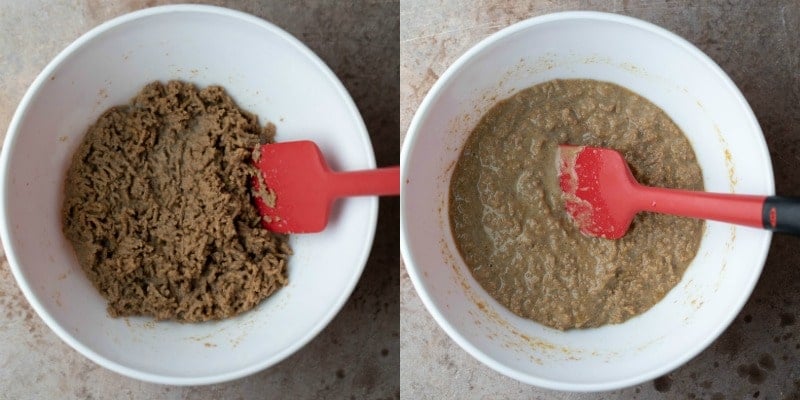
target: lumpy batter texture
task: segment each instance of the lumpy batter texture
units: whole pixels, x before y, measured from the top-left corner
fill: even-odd
[[[286,262],[291,251],[284,236],[275,235],[260,226],[260,217],[251,202],[250,181],[257,171],[252,165],[253,150],[260,144],[272,141],[275,127],[262,128],[254,115],[239,109],[221,87],[213,86],[200,90],[188,83],[172,81],[165,85],[157,82],[147,85],[129,104],[110,108],[89,128],[68,169],[63,207],[63,230],[74,249],[85,273],[108,302],[108,313],[113,316],[151,315],[156,318],[196,322],[233,316],[248,310],[286,284]]]
[[[496,299],[516,314],[558,329],[587,328],[622,322],[651,308],[678,282],[697,252],[704,227],[704,221],[650,213],[639,213],[623,239],[611,240],[584,236],[567,214],[557,180],[556,148],[560,144],[586,145],[612,148],[622,152],[639,183],[662,187],[703,190],[702,173],[689,141],[665,113],[646,99],[618,85],[590,80],[554,80],[526,89],[495,105],[481,120],[470,135],[454,170],[450,188],[450,222],[460,253],[477,281]]]

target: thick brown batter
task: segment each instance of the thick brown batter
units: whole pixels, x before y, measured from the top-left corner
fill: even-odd
[[[585,328],[622,322],[651,308],[679,281],[698,249],[704,225],[703,221],[642,212],[635,218],[627,235],[618,241],[583,236],[567,214],[557,180],[556,146],[563,143],[614,148],[624,155],[638,181],[646,185],[703,190],[702,174],[689,141],[665,113],[647,100],[617,85],[589,80],[556,80],[534,86],[498,103],[483,117],[469,137],[453,173],[450,189],[450,222],[459,250],[476,280],[496,299],[516,314],[558,329]]]
[[[213,86],[200,90],[187,83],[172,81],[166,85],[156,82],[148,84],[129,104],[108,109],[88,131],[68,170],[63,208],[63,230],[74,248],[84,271],[108,302],[108,313],[113,316],[150,315],[160,319],[173,319],[192,322],[229,317],[251,309],[286,283],[286,260],[291,251],[284,236],[275,235],[262,228],[256,208],[251,204],[250,181],[257,171],[252,165],[253,152],[259,144],[272,141],[275,126],[260,127],[256,116],[239,109],[221,87]]]

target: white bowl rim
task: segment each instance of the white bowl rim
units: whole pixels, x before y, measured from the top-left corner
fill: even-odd
[[[414,114],[401,149],[401,182],[406,182],[408,157],[419,135],[419,126],[426,118],[432,103],[437,100],[446,83],[471,59],[499,40],[534,26],[561,20],[594,20],[625,24],[662,37],[681,47],[703,63],[735,94],[737,102],[744,106],[751,129],[760,135],[760,146],[757,150],[766,157],[767,163],[769,195],[774,194],[774,175],[767,146],[761,129],[751,108],[741,92],[726,73],[707,55],[685,39],[659,26],[636,18],[618,14],[594,11],[566,11],[541,15],[518,22],[488,36],[469,49],[448,68],[433,85]],[[664,375],[686,363],[708,347],[726,329],[741,310],[755,287],[767,257],[772,235],[769,231],[765,231],[766,239],[762,248],[759,265],[755,268],[747,289],[735,303],[716,330],[703,341],[698,342],[683,354],[659,368],[625,379],[600,383],[577,383],[546,379],[517,371],[496,361],[490,356],[473,345],[447,321],[445,317],[436,307],[431,297],[423,288],[421,275],[416,266],[406,239],[409,234],[403,214],[405,199],[401,195],[400,238],[400,252],[406,266],[406,270],[417,294],[428,311],[448,336],[471,355],[485,365],[504,375],[524,383],[555,390],[588,392],[593,391],[607,391],[631,386]]]
[[[266,29],[291,45],[317,67],[335,87],[356,124],[368,149],[366,153],[368,168],[375,168],[376,163],[371,139],[363,119],[347,89],[324,61],[297,38],[270,22],[245,12],[212,5],[179,4],[152,7],[131,12],[111,19],[93,28],[68,45],[39,73],[22,98],[10,122],[0,155],[0,171],[9,171],[10,156],[8,149],[14,147],[19,131],[19,126],[30,103],[44,84],[54,72],[69,56],[107,31],[136,20],[158,15],[189,12],[210,14],[237,19]],[[347,285],[341,295],[332,305],[328,313],[309,331],[290,346],[273,356],[239,370],[223,374],[190,377],[156,374],[125,366],[104,357],[79,342],[56,322],[33,293],[23,276],[15,249],[3,246],[11,271],[21,291],[34,310],[51,330],[62,340],[81,354],[99,365],[122,375],[147,382],[174,385],[202,385],[219,383],[245,377],[277,364],[303,347],[318,335],[339,312],[349,298],[363,273],[371,250],[377,225],[378,211],[378,200],[376,196],[370,200],[368,226],[367,239],[358,259],[360,270]],[[6,190],[9,173],[1,173],[0,178],[0,239],[4,243],[10,243],[11,234],[6,213],[8,194]]]

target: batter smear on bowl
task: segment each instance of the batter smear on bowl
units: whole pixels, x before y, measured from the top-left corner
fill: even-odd
[[[704,221],[658,214],[640,213],[634,220],[629,231],[621,240],[609,240],[582,235],[565,210],[563,194],[559,186],[556,154],[559,143],[614,148],[624,155],[638,181],[646,185],[703,191],[702,173],[688,139],[664,112],[646,99],[618,85],[590,80],[550,80],[522,91],[497,104],[484,115],[470,135],[454,170],[450,186],[449,212],[452,231],[461,255],[474,277],[490,295],[516,314],[557,329],[586,328],[622,322],[651,308],[677,284],[698,250],[704,226]]]
[[[256,116],[240,109],[220,86],[212,86],[199,90],[190,83],[171,81],[165,85],[159,82],[150,83],[126,105],[110,108],[89,128],[68,169],[63,207],[63,229],[85,273],[108,302],[108,313],[114,317],[140,315],[191,322],[225,318],[250,310],[287,283],[286,262],[291,252],[285,236],[276,235],[261,227],[260,217],[252,202],[249,182],[258,172],[252,164],[258,145],[273,141],[274,126],[261,127]]]

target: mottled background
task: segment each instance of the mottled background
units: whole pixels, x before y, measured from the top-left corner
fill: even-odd
[[[124,378],[95,365],[62,343],[31,310],[16,286],[4,260],[0,264],[0,399],[71,398],[187,399],[192,398],[397,398],[401,387],[405,398],[526,398],[557,399],[631,398],[800,399],[800,323],[795,323],[800,296],[800,257],[796,238],[776,235],[762,278],[740,316],[711,347],[683,367],[662,378],[628,389],[595,395],[557,393],[524,385],[495,373],[466,354],[441,331],[419,301],[401,264],[399,305],[397,291],[398,201],[382,199],[378,234],[368,266],[352,298],[328,328],[302,350],[270,370],[227,384],[182,388],[148,384]],[[370,130],[379,166],[398,163],[397,125],[403,137],[416,107],[441,73],[463,52],[488,35],[516,21],[549,12],[572,9],[593,9],[622,13],[654,22],[688,39],[720,64],[745,94],[761,124],[772,155],[778,193],[800,196],[800,180],[793,174],[798,155],[800,93],[799,54],[800,3],[796,1],[627,1],[403,0],[399,7],[396,1],[277,0],[269,3],[254,0],[212,2],[259,15],[293,33],[322,57],[350,90]],[[164,3],[160,1],[26,1],[0,0],[0,125],[5,127],[28,85],[49,60],[74,39],[105,20],[132,10]]]
[[[405,134],[414,112],[431,86],[455,59],[486,36],[510,24],[534,16],[556,11],[583,9],[607,11],[629,15],[658,24],[689,40],[715,60],[731,77],[749,101],[764,131],[772,157],[778,193],[785,195],[800,195],[800,179],[795,174],[800,163],[800,32],[800,3],[796,0],[737,1],[619,0],[602,1],[430,0],[402,0],[400,7],[400,91],[401,139]],[[403,397],[408,399],[471,398],[509,399],[665,399],[800,399],[800,323],[795,323],[800,302],[800,241],[796,237],[775,236],[761,279],[750,300],[735,321],[713,345],[683,367],[659,379],[623,390],[598,394],[567,394],[538,389],[502,376],[475,360],[448,338],[424,309],[401,263],[401,388]]]
[[[370,259],[357,288],[341,312],[319,336],[295,354],[271,369],[233,382],[203,387],[173,387],[143,383],[120,376],[96,365],[60,341],[33,312],[15,284],[4,256],[0,257],[0,399],[188,399],[343,398],[370,399],[399,398],[399,332],[398,275],[394,268],[399,259],[398,199],[381,199],[378,231]],[[379,166],[396,165],[400,159],[397,139],[399,84],[399,42],[398,1],[254,0],[207,2],[248,12],[272,22],[296,36],[318,54],[344,83],[359,107],[371,136]],[[46,64],[74,39],[104,21],[133,10],[162,4],[168,1],[142,1],[0,0],[0,128],[2,135],[27,87]]]

